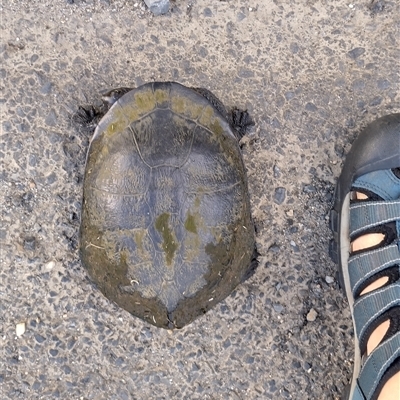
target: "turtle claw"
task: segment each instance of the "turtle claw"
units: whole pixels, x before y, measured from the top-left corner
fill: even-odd
[[[96,126],[99,120],[104,114],[104,112],[102,112],[97,108],[93,106],[89,105],[90,106],[79,106],[77,111],[73,114],[72,118],[73,122],[82,128],[89,130],[93,130]]]
[[[247,133],[250,128],[251,127],[255,125],[254,121],[251,118],[247,110],[242,110],[235,108],[233,108],[231,112],[231,123],[239,135],[239,140]]]

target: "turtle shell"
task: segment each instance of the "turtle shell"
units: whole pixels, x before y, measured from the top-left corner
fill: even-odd
[[[255,247],[254,228],[250,212],[246,174],[236,134],[225,118],[208,99],[194,90],[172,82],[146,84],[123,95],[110,109],[97,126],[90,144],[85,171],[80,236],[81,259],[90,276],[107,298],[112,300],[129,312],[157,326],[167,328],[180,328],[204,313],[228,295],[247,276],[253,260]]]

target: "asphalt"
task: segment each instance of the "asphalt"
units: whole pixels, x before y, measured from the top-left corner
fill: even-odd
[[[153,16],[139,0],[11,1],[0,1],[1,44],[1,84],[0,199],[2,218],[0,233],[0,394],[3,399],[308,399],[339,399],[351,376],[353,361],[353,329],[346,299],[339,288],[336,269],[328,255],[328,218],[334,187],[345,156],[359,131],[377,117],[400,111],[400,10],[397,1],[251,0],[232,1],[175,0],[166,16]],[[243,141],[243,156],[248,175],[252,212],[256,223],[259,266],[255,274],[215,308],[180,331],[160,329],[135,318],[105,298],[91,282],[78,257],[78,237],[84,167],[90,135],[76,130],[71,120],[79,105],[94,103],[102,90],[120,86],[135,87],[148,81],[174,81],[211,90],[226,106],[247,109],[255,121],[255,128]]]

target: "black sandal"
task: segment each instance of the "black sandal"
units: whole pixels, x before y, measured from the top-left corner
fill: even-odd
[[[332,259],[338,264],[341,283],[345,291],[350,305],[355,331],[355,358],[353,378],[343,398],[347,400],[372,400],[377,399],[385,383],[400,370],[400,113],[386,116],[375,121],[366,128],[355,141],[348,155],[336,188],[334,205],[330,217],[330,226],[334,236],[330,250]],[[378,245],[356,252],[351,252],[351,241],[367,233],[382,233],[384,238]],[[388,330],[378,346],[367,356],[367,342],[371,334],[379,325],[389,320],[390,324]],[[361,295],[362,291],[372,283],[383,276],[388,280],[383,286]],[[351,198],[353,192],[360,192],[366,195],[367,200],[355,200]]]

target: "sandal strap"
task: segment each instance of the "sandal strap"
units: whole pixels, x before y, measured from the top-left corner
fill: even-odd
[[[400,269],[400,245],[397,243],[370,251],[365,252],[349,257],[349,274],[351,287],[354,299],[360,287],[367,279],[381,271],[391,266],[398,265]]]
[[[358,388],[361,393],[358,393],[353,396],[352,400],[367,400],[371,399],[375,392],[381,379],[390,366],[400,355],[400,332],[398,332],[390,338],[386,340],[376,347],[367,358],[362,368],[361,369],[357,384]],[[356,397],[361,395],[363,393],[363,397]]]
[[[366,400],[366,398],[363,394],[361,389],[358,383],[357,382],[355,389],[355,390],[351,399],[348,400]]]
[[[385,200],[389,200],[396,199],[400,197],[400,179],[395,176],[393,172],[389,169],[390,170],[380,170],[371,172],[364,175],[356,179],[353,186],[357,188],[362,188],[372,192],[376,194],[381,198]]]
[[[397,305],[400,305],[400,282],[394,283],[368,293],[359,298],[354,304],[354,318],[357,336],[360,342],[366,331],[375,320],[387,310]]]
[[[382,199],[388,201],[393,200],[400,199],[400,179],[394,174],[392,170],[388,169],[386,170],[381,170],[373,171],[361,176],[356,179],[353,185],[354,190],[361,189],[365,189],[376,194]],[[398,237],[400,237],[400,220],[398,219],[396,223],[397,233]],[[366,228],[364,227],[362,230]]]
[[[358,234],[371,228],[377,226],[393,221],[400,220],[400,199],[387,201],[370,201],[354,203],[350,205],[350,224],[349,229],[351,238]]]

